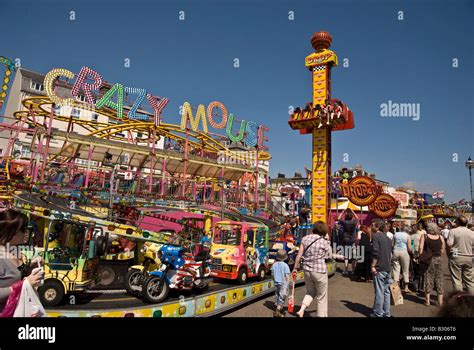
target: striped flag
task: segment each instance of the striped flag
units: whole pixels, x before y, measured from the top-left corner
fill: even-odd
[[[437,198],[441,199],[444,198],[444,192],[442,191],[437,191],[432,194],[433,199],[439,199]]]

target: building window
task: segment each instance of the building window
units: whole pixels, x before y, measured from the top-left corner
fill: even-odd
[[[30,157],[31,153],[28,147],[24,147],[26,148],[22,148],[21,152],[21,156],[22,158],[26,158]]]
[[[78,95],[76,98],[76,100],[83,102],[86,102],[86,97],[83,95]]]
[[[140,132],[137,132],[137,138],[142,138],[143,136],[144,135]]]
[[[30,86],[32,90],[33,88],[33,90],[41,92],[44,91],[44,86],[43,84],[32,81],[31,80]]]
[[[91,117],[91,121],[98,122],[98,114],[94,113],[93,113]]]
[[[119,137],[125,137],[125,134],[121,132],[114,134]]]
[[[54,113],[56,116],[61,115],[61,106],[59,105],[55,105],[54,109]]]
[[[80,117],[81,111],[79,109],[73,108],[71,112],[71,116],[76,119],[79,119]]]

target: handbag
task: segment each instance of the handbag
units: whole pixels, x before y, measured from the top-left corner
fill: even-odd
[[[432,253],[426,241],[425,243],[423,253],[419,255],[418,260],[420,267],[420,273],[423,275],[427,270],[432,260]]]
[[[420,264],[426,265],[430,265],[430,264],[432,260],[432,253],[428,245],[426,243],[422,254],[419,255],[418,259]]]
[[[395,306],[399,305],[403,305],[404,299],[403,300],[403,295],[400,288],[399,284],[397,282],[390,284],[390,290],[392,298],[393,304]]]

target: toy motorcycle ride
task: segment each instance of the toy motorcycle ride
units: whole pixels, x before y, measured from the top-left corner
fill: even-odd
[[[194,254],[185,252],[185,248],[181,246],[169,245],[163,245],[158,253],[158,257],[161,261],[161,265],[159,269],[149,273],[149,276],[143,285],[142,294],[145,300],[151,303],[157,303],[161,302],[167,298],[170,289],[186,290],[195,289],[202,291],[208,287],[211,280],[210,276],[209,255],[209,250],[205,246],[196,244],[191,247]]]
[[[142,291],[143,284],[148,277],[150,272],[155,270],[160,265],[160,261],[158,257],[158,252],[162,245],[157,243],[145,242],[139,251],[143,254],[144,259],[141,265],[135,265],[131,266],[125,276],[125,288],[128,294],[136,296],[140,295]]]

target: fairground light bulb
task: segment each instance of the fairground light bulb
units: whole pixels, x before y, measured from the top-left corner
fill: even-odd
[[[232,128],[234,120],[234,116],[232,113],[229,115],[229,119],[227,125],[226,133],[230,140],[234,142],[239,142],[243,140],[245,132],[247,122],[244,120],[241,122],[239,131],[236,137],[232,133]]]
[[[192,130],[197,131],[199,125],[199,121],[202,120],[203,132],[208,133],[207,121],[206,116],[206,111],[204,105],[200,104],[197,109],[196,116],[194,119],[191,106],[187,101],[183,105],[183,112],[181,124],[181,129],[186,129],[187,120],[189,119],[192,129]]]
[[[69,79],[73,79],[75,75],[70,71],[62,68],[58,68],[52,70],[48,72],[44,79],[44,86],[46,94],[47,94],[52,102],[58,105],[65,106],[70,106],[74,105],[74,100],[71,98],[61,98],[55,95],[54,90],[54,83],[58,77],[62,76]]]
[[[87,101],[90,104],[94,104],[94,98],[93,100],[92,90],[99,90],[103,83],[103,79],[101,75],[97,72],[88,67],[84,66],[81,70],[71,91],[72,96],[77,96],[82,88],[82,92],[83,91]],[[94,83],[87,83],[86,80],[90,75],[94,79]]]
[[[96,107],[100,109],[105,106],[109,107],[117,111],[117,118],[122,120],[123,116],[123,110],[124,92],[124,88],[122,84],[116,83],[98,102],[97,100]],[[112,98],[115,93],[117,93],[117,102],[113,102]]]
[[[221,129],[225,127],[227,122],[228,116],[228,112],[225,106],[225,105],[218,101],[213,101],[208,105],[207,112],[208,119],[211,126],[216,129]],[[219,108],[222,112],[222,120],[219,124],[215,122],[213,117],[213,113],[212,113],[214,108]],[[218,116],[218,114],[215,115]]]

